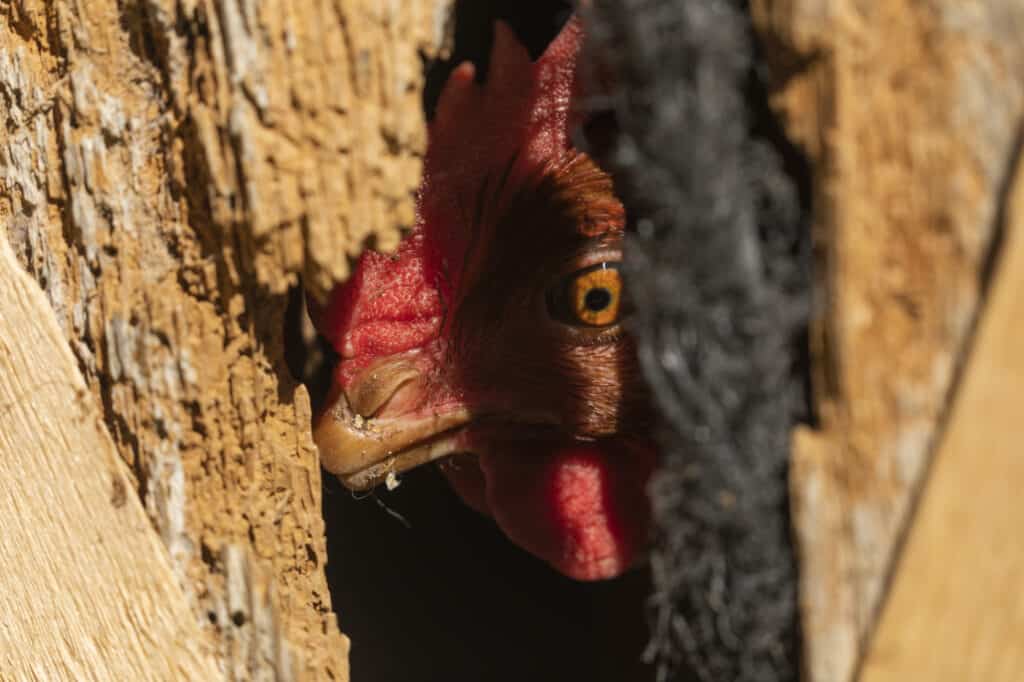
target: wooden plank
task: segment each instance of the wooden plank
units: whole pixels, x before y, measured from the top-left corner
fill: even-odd
[[[751,8],[772,79],[772,104],[788,134],[808,156],[813,174],[815,305],[810,338],[816,423],[795,431],[790,469],[792,517],[799,558],[803,664],[808,682],[852,682],[876,624],[900,543],[946,424],[947,409],[984,305],[981,287],[1011,152],[1024,115],[1024,6],[1020,0],[895,0],[883,2],[799,0],[753,0]]]
[[[206,641],[171,570],[169,556],[139,502],[130,475],[117,453],[52,312],[37,284],[20,269],[5,238],[0,239],[0,539],[0,680],[213,680],[218,676]]]
[[[937,457],[861,676],[861,682],[924,680],[932,682],[1016,682],[1024,678],[1024,506],[1021,502],[1021,487],[1024,482],[1024,408],[1020,399],[1024,383],[1024,159],[1018,164],[1016,186],[999,270],[943,443]]]
[[[310,396],[291,376],[285,356],[286,311],[290,286],[324,294],[344,275],[363,245],[394,246],[412,217],[427,137],[422,104],[424,62],[444,47],[453,0],[329,0],[325,2],[226,0],[19,0],[0,3],[0,233],[43,290],[122,458],[139,477],[141,501],[168,549],[195,616],[213,633],[220,668],[239,679],[348,680],[348,644],[333,613],[325,575],[326,551],[319,456],[311,435]],[[251,610],[230,613],[243,586],[254,601]]]

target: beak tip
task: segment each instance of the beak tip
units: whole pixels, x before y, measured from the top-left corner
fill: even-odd
[[[462,443],[460,428],[470,421],[468,409],[462,408],[442,413],[431,413],[382,419],[376,417],[366,418],[354,411],[345,392],[336,386],[330,392],[323,410],[313,418],[313,438],[319,452],[322,467],[339,478],[346,487],[355,490],[366,490],[384,482],[392,475],[396,475],[425,463],[443,458],[457,451]]]

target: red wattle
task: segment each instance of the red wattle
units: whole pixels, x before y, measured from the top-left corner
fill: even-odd
[[[579,580],[594,580],[614,577],[629,568],[646,544],[649,521],[649,504],[645,489],[655,462],[651,450],[604,444],[574,444],[543,455],[482,455],[478,462],[484,478],[471,477],[449,478],[463,499],[486,500],[487,509],[504,532],[520,546],[551,564],[562,573]],[[485,492],[475,488],[484,485]]]

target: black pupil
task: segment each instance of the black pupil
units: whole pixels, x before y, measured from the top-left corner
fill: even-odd
[[[588,291],[585,296],[584,302],[587,309],[592,312],[600,312],[606,309],[610,304],[612,300],[612,295],[606,288],[593,288]]]

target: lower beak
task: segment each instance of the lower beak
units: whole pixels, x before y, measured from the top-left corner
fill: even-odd
[[[345,486],[354,490],[366,490],[383,482],[392,474],[396,475],[426,463],[440,459],[464,449],[465,431],[462,427],[469,423],[471,416],[466,408],[454,408],[447,412],[405,417],[378,418],[361,416],[352,407],[346,393],[336,385],[328,399],[328,406],[314,421],[313,436],[320,451],[322,466],[337,475]]]

